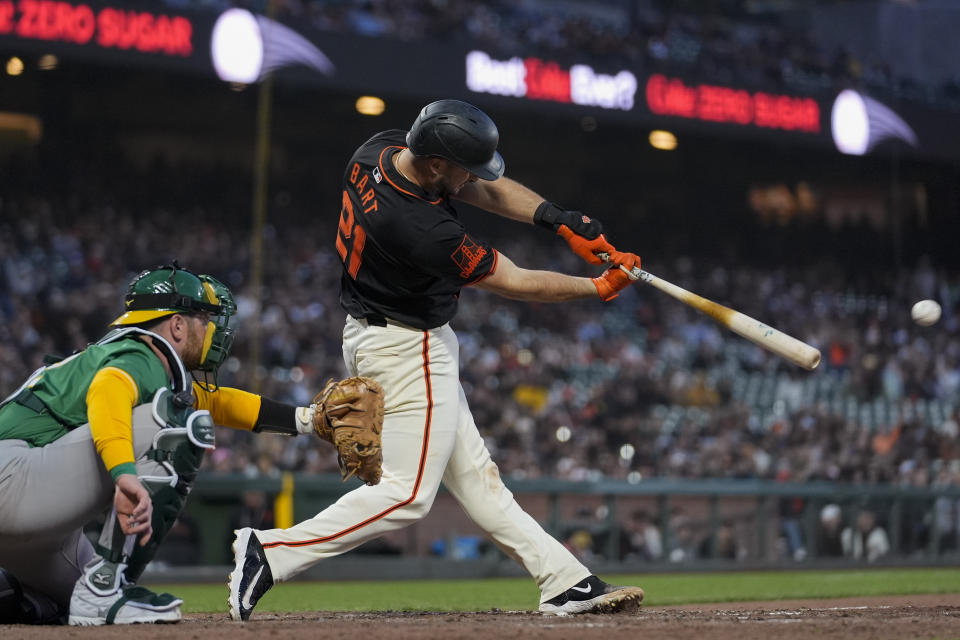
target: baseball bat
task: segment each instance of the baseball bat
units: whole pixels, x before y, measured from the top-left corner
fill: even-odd
[[[774,353],[807,370],[814,370],[821,361],[821,353],[815,348],[745,314],[712,301],[636,267],[631,270],[622,265],[619,267],[632,278],[642,280],[684,303],[711,317],[720,324],[748,340]],[[597,254],[602,259],[609,259],[603,254]]]

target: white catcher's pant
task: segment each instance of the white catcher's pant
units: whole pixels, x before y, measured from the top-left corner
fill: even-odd
[[[349,374],[369,376],[380,382],[385,390],[385,421],[383,431],[383,476],[378,486],[361,486],[315,516],[288,529],[275,529],[256,532],[265,550],[275,581],[285,581],[325,558],[341,554],[373,538],[416,522],[428,513],[442,481],[473,521],[503,550],[533,575],[541,591],[541,601],[548,600],[590,575],[590,571],[519,506],[503,482],[476,427],[459,380],[458,341],[449,324],[426,332],[390,324],[380,328],[348,316],[344,330],[343,351]]]

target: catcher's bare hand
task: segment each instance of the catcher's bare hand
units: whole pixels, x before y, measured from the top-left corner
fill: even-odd
[[[334,444],[338,452],[338,460],[344,481],[354,475],[371,486],[379,483],[382,471],[382,458],[381,437],[384,412],[384,393],[381,385],[371,378],[358,376],[336,382],[331,380],[314,399],[315,409],[313,416],[314,427],[320,437]]]
[[[121,529],[124,534],[144,534],[140,539],[140,545],[144,547],[152,535],[152,502],[149,493],[136,476],[129,474],[124,474],[117,477],[114,504]]]

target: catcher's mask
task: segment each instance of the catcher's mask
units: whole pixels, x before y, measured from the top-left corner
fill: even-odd
[[[218,368],[226,360],[234,338],[233,330],[229,325],[230,319],[236,312],[236,306],[231,292],[223,283],[208,275],[196,275],[174,263],[141,272],[129,284],[125,298],[126,311],[110,324],[114,326],[140,325],[174,314],[210,314],[198,371],[204,372],[204,381],[196,381],[209,390],[216,389]],[[208,373],[213,379],[212,385],[208,379]]]
[[[196,381],[209,391],[215,390],[218,386],[218,371],[229,355],[235,336],[235,329],[230,326],[230,319],[236,315],[237,307],[230,289],[224,284],[210,275],[203,274],[198,277],[205,285],[211,288],[221,308],[221,313],[210,317],[214,328],[209,348],[198,370],[203,373],[202,380]]]

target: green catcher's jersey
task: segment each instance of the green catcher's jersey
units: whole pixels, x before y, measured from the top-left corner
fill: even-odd
[[[93,344],[81,352],[39,370],[27,385],[46,406],[49,413],[37,414],[14,403],[7,404],[0,411],[0,439],[22,439],[32,446],[43,446],[60,438],[72,428],[88,423],[86,395],[96,373],[106,367],[115,367],[129,374],[138,391],[137,405],[151,402],[156,391],[162,387],[171,387],[171,382],[160,358],[134,333],[109,342]]]

